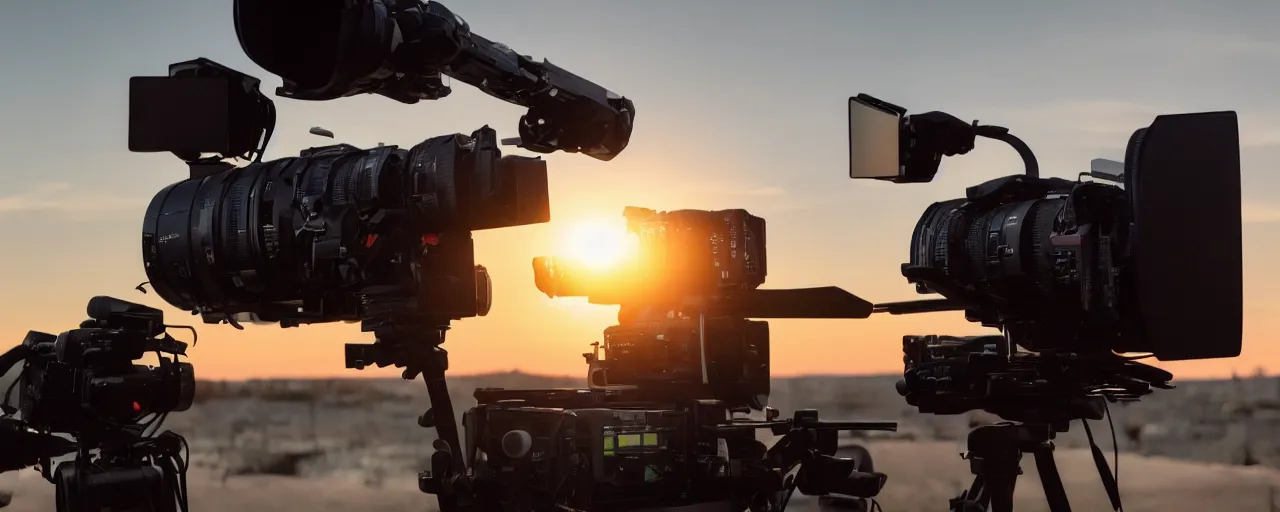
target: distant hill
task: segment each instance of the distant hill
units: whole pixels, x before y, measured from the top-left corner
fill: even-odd
[[[200,381],[197,387],[197,404],[191,411],[170,415],[167,426],[198,440],[227,440],[257,425],[268,425],[273,437],[296,439],[348,439],[361,430],[365,441],[428,447],[433,431],[417,427],[415,418],[429,407],[424,384],[396,379],[264,379],[245,381]],[[1266,377],[1226,380],[1179,381],[1177,390],[1159,390],[1135,404],[1112,405],[1113,421],[1120,450],[1222,464],[1280,466],[1280,378]],[[819,409],[822,418],[898,421],[901,427],[895,437],[962,442],[969,427],[995,419],[981,412],[957,416],[920,415],[895,392],[896,375],[867,376],[809,376],[774,379],[770,404],[787,416],[799,408]],[[473,394],[477,388],[562,388],[583,386],[583,378],[543,376],[514,371],[479,375],[451,376],[448,380],[457,416],[474,404]],[[1088,443],[1078,423],[1057,441],[1061,447],[1082,447]],[[1110,452],[1111,436],[1105,421],[1093,428],[1099,444]],[[0,378],[0,389],[7,389],[13,374]]]
[[[1180,381],[1176,390],[1159,390],[1137,403],[1112,405],[1111,409],[1118,444],[1121,450],[1193,460],[1242,465],[1262,464],[1280,467],[1280,379],[1266,377],[1232,380]],[[898,421],[900,425],[898,437],[962,442],[969,427],[997,419],[980,412],[957,416],[922,415],[909,407],[895,391],[896,375],[867,376],[809,376],[774,379],[770,404],[788,417],[796,408],[818,409],[822,418]],[[204,407],[223,408],[229,402],[273,403],[270,407],[277,410],[284,402],[319,404],[319,410],[332,410],[333,415],[354,407],[372,412],[389,403],[408,410],[386,413],[405,417],[410,429],[416,429],[411,420],[428,407],[424,385],[419,382],[385,379],[321,379],[313,380],[261,380],[238,382],[201,382],[198,389],[201,411],[187,417],[205,416]],[[515,371],[491,374],[449,377],[449,384],[457,415],[475,404],[472,395],[478,387],[521,389],[578,387],[585,384],[582,378],[541,376]],[[1077,424],[1057,441],[1060,446],[1075,447],[1088,446],[1083,429]],[[1110,450],[1112,438],[1105,421],[1093,425],[1099,444]]]

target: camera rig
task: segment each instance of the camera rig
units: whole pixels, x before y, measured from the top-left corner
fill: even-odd
[[[432,406],[418,421],[438,432],[433,471],[445,481],[464,472],[457,424],[444,380],[449,358],[442,346],[451,321],[488,314],[492,285],[486,270],[474,262],[472,231],[548,222],[551,216],[544,160],[501,154],[497,146],[511,143],[486,126],[473,133],[438,136],[407,149],[391,146],[363,149],[341,144],[302,151],[298,156],[263,162],[262,158],[275,126],[275,104],[258,90],[261,81],[205,58],[170,65],[168,76],[131,78],[129,148],[135,152],[171,152],[189,165],[189,178],[160,191],[149,205],[142,235],[144,263],[150,284],[165,301],[213,323],[274,323],[284,327],[340,321],[359,323],[376,341],[346,346],[346,367],[402,367],[404,379],[424,378]],[[377,93],[407,104],[448,95],[440,76],[454,76],[498,98],[530,108],[520,123],[517,146],[540,153],[563,151],[609,161],[626,148],[634,122],[633,102],[561,68],[518,55],[504,45],[476,36],[463,20],[437,3],[414,0],[327,1],[300,6],[286,1],[235,2],[236,29],[243,50],[253,61],[285,80],[277,95],[292,99],[323,101],[361,93]],[[299,22],[305,26],[309,39],[277,37]],[[252,160],[239,167],[233,159]]]
[[[10,448],[0,463],[2,471],[36,465],[56,489],[56,511],[61,512],[137,509],[186,512],[186,440],[169,430],[156,435],[168,413],[188,410],[193,403],[195,382],[192,364],[177,360],[185,354],[186,344],[166,334],[162,311],[101,295],[88,301],[89,319],[78,328],[55,335],[30,331],[23,343],[0,355],[0,369],[23,364],[21,375],[14,385],[19,387],[19,408],[5,407],[0,436]],[[159,367],[133,364],[148,352],[157,354]],[[61,462],[54,469],[51,459],[75,453],[74,460]],[[54,434],[70,435],[75,441],[69,441]],[[21,411],[21,420],[7,417]]]
[[[906,116],[906,110],[864,94],[849,100],[850,177],[906,183],[930,182],[943,157],[968,153],[978,136],[1008,142],[1023,159],[1026,173],[997,179],[969,188],[965,198],[932,204],[917,223],[902,273],[919,293],[937,293],[944,298],[877,304],[874,312],[896,314],[964,310],[967,319],[1003,331],[1001,335],[958,337],[932,335],[903,337],[904,376],[897,390],[922,413],[958,414],[981,408],[1009,421],[972,430],[966,454],[975,477],[972,488],[951,502],[951,511],[1009,512],[1022,454],[1033,453],[1052,512],[1068,512],[1070,507],[1052,456],[1052,439],[1078,419],[1083,424],[1106,491],[1115,509],[1121,505],[1116,483],[1087,423],[1108,417],[1107,403],[1137,400],[1157,389],[1171,389],[1172,374],[1136,361],[1140,357],[1180,360],[1238,356],[1240,349],[1242,305],[1238,128],[1234,112],[1164,115],[1132,134],[1123,163],[1099,159],[1076,181],[1040,177],[1038,163],[1029,146],[1002,127],[966,123],[942,111]],[[1188,240],[1189,231],[1205,237]]]
[[[769,392],[769,342],[767,324],[745,318],[865,318],[872,305],[836,287],[795,290],[758,290],[766,275],[764,220],[742,210],[661,212],[628,206],[624,211],[629,230],[640,237],[638,256],[611,271],[595,270],[567,259],[542,257],[534,259],[535,285],[549,296],[586,296],[591,303],[620,305],[619,324],[605,329],[605,341],[588,354],[588,389],[513,390],[484,388],[475,392],[478,405],[464,414],[466,473],[455,470],[457,460],[438,452],[430,475],[423,476],[422,489],[461,509],[504,510],[782,510],[794,490],[813,495],[835,494],[869,499],[877,495],[887,478],[870,470],[871,460],[835,457],[839,430],[896,430],[892,422],[821,422],[816,411],[798,411],[788,420],[766,404]],[[770,448],[755,437],[759,429],[769,429],[779,438]],[[750,419],[751,410],[763,412],[763,419]]]
[[[961,512],[989,510],[993,512],[1011,512],[1014,485],[1022,453],[1032,453],[1052,512],[1071,510],[1052,456],[1054,435],[1067,431],[1072,422],[1079,420],[1085,430],[1104,488],[1114,507],[1119,507],[1120,499],[1117,485],[1087,421],[1109,418],[1108,403],[1136,401],[1156,389],[1173,389],[1171,373],[1117,355],[1101,356],[1064,352],[1026,353],[1004,335],[959,337],[904,335],[904,378],[896,385],[899,393],[922,413],[948,415],[983,409],[1010,422],[978,427],[969,434],[967,458],[976,477],[970,490],[951,503],[951,510]]]
[[[1129,140],[1123,163],[1099,159],[1077,181],[1040,177],[1038,162],[1029,147],[1002,127],[966,123],[942,111],[905,116],[907,110],[863,94],[850,100],[851,177],[909,183],[931,181],[943,156],[968,153],[978,136],[1001,140],[1013,146],[1024,160],[1025,174],[998,178],[967,189],[965,197],[929,205],[913,231],[909,260],[901,271],[920,293],[937,293],[944,298],[883,305],[895,313],[963,310],[969,320],[1008,331],[1018,344],[1035,351],[1110,352],[1145,352],[1167,361],[1239,356],[1242,327],[1242,275],[1239,136],[1235,111],[1158,115],[1151,125],[1136,130]],[[1167,318],[1186,318],[1175,327]]]

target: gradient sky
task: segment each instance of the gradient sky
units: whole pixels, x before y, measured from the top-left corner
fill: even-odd
[[[896,185],[847,180],[845,99],[863,91],[918,111],[939,110],[1008,127],[1034,147],[1045,175],[1073,177],[1095,157],[1121,159],[1127,136],[1161,112],[1229,109],[1239,111],[1243,143],[1245,222],[1245,349],[1242,358],[1170,365],[1182,378],[1221,375],[1260,368],[1279,372],[1280,303],[1273,286],[1280,282],[1280,177],[1271,170],[1280,156],[1280,106],[1274,90],[1280,79],[1280,3],[1143,1],[975,2],[736,1],[454,0],[447,4],[471,23],[473,31],[564,67],[635,100],[639,116],[628,151],[609,164],[576,155],[550,155],[554,219],[550,224],[477,233],[477,254],[496,279],[496,304],[488,317],[456,323],[448,344],[454,373],[517,369],[540,373],[581,374],[586,368],[579,356],[612,320],[616,309],[543,296],[533,287],[529,259],[565,247],[565,234],[580,222],[616,222],[625,204],[662,209],[743,207],[769,220],[770,287],[838,285],[874,302],[916,298],[899,273],[913,225],[929,202],[960,196],[967,184],[1022,171],[1014,153],[995,142],[981,142],[973,154],[948,161],[933,184]],[[56,332],[75,327],[92,295],[108,294],[160,307],[160,298],[131,290],[144,279],[139,242],[142,212],[154,192],[185,175],[185,165],[165,154],[132,154],[126,150],[127,82],[132,75],[164,75],[168,63],[204,56],[262,78],[269,94],[280,82],[251,63],[236,43],[229,0],[0,2],[0,156],[0,337],[17,343],[28,329]],[[509,137],[522,110],[457,83],[451,98],[409,107],[375,95],[314,104],[277,98],[279,122],[269,159],[328,142],[305,133],[311,125],[325,126],[347,143],[411,145],[425,138],[491,125]],[[983,332],[953,312],[852,321],[772,321],[774,374],[899,372],[901,334]],[[368,340],[354,325],[297,328],[200,326],[200,344],[190,351],[202,377],[395,375],[392,370],[343,370],[342,342]],[[166,306],[171,324],[197,321]]]

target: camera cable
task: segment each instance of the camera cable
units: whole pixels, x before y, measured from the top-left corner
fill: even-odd
[[[1105,490],[1114,510],[1119,512],[1123,512],[1119,493],[1117,473],[1118,469],[1119,453],[1115,432],[1109,409],[1103,402],[1111,429],[1113,444],[1113,452],[1115,463],[1114,471],[1107,462],[1094,436],[1087,420],[1081,419],[1089,444],[1092,456]]]

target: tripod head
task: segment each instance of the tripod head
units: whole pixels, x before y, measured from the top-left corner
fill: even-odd
[[[1053,440],[1057,433],[1066,432],[1073,421],[1080,420],[1087,434],[1097,468],[1112,504],[1118,508],[1120,499],[1115,479],[1094,439],[1087,421],[1107,418],[1107,403],[1136,401],[1156,389],[1173,389],[1171,373],[1113,353],[1052,351],[1020,352],[1019,343],[1007,333],[1003,335],[972,336],[912,335],[903,336],[904,373],[896,388],[908,403],[924,413],[948,415],[982,409],[1010,421],[976,428],[969,435],[966,456],[976,477],[970,489],[950,502],[952,512],[986,511],[1011,512],[1014,486],[1023,453],[1032,453],[1052,512],[1068,512],[1070,508],[1053,457]]]
[[[909,335],[902,338],[905,370],[896,390],[923,413],[950,415],[981,409],[1011,421],[1050,425],[1061,433],[1074,420],[1099,420],[1103,418],[1105,402],[1133,402],[1157,389],[1172,389],[1170,373],[1112,353],[1022,352],[1006,336],[996,335],[959,337],[940,335]]]

